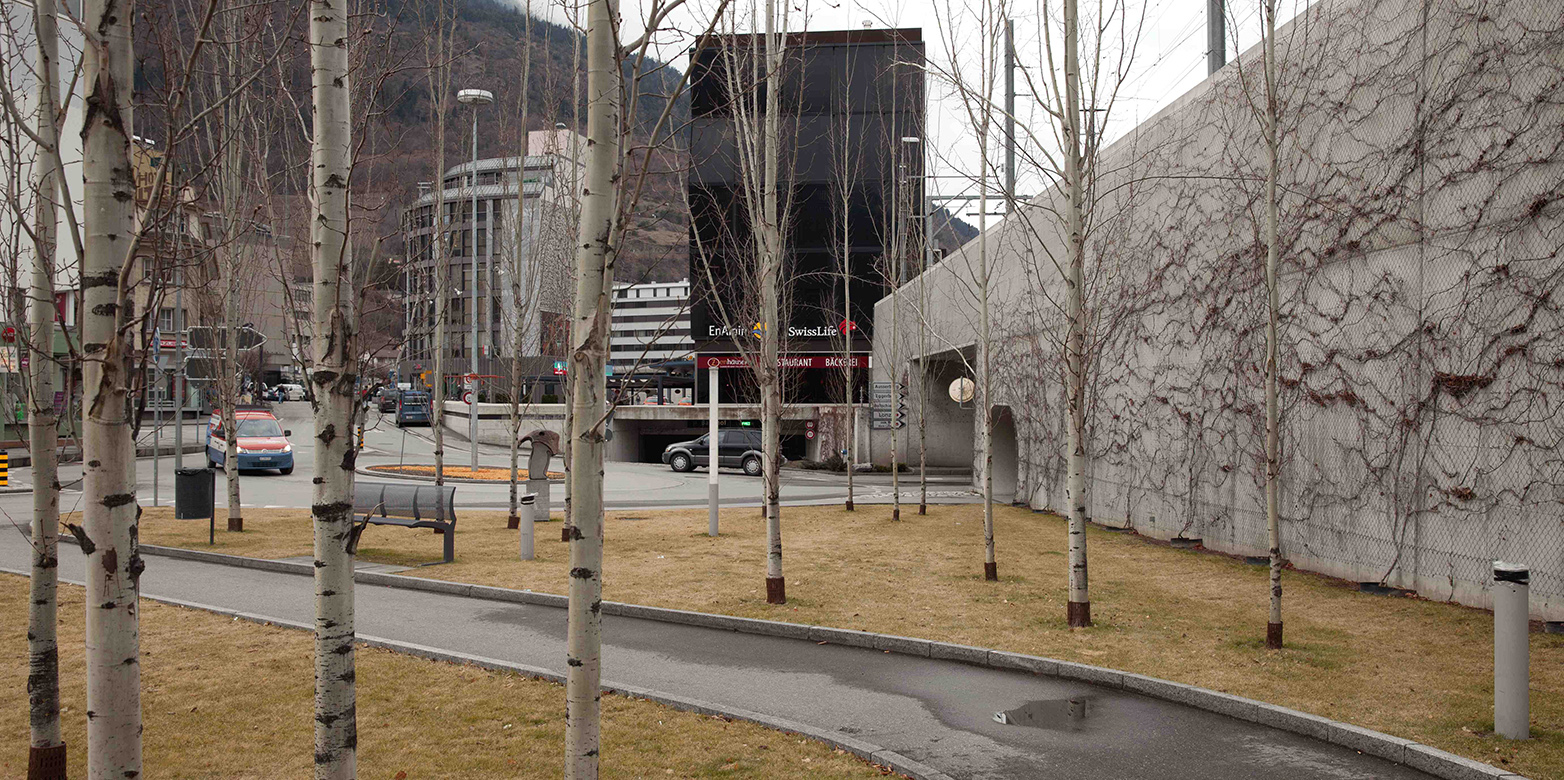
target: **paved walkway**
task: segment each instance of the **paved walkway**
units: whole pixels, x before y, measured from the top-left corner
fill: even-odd
[[[871,742],[959,778],[1221,779],[1225,778],[1391,780],[1429,777],[1410,769],[1307,738],[1158,700],[1086,684],[876,651],[609,616],[604,621],[604,682],[634,686],[805,723]],[[371,586],[357,585],[357,629],[361,635],[392,639],[564,672],[565,610]],[[312,581],[308,578],[148,555],[142,592],[307,624],[312,621]],[[0,569],[27,570],[27,540],[10,529],[0,535]],[[84,560],[74,545],[61,545],[61,573],[63,580],[80,583]]]

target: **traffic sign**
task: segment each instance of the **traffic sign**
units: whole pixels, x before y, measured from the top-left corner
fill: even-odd
[[[225,349],[227,345],[225,326],[191,326],[188,330],[189,343],[192,348],[200,350],[208,350]],[[243,351],[256,349],[265,343],[266,337],[249,325],[237,328],[236,349]]]
[[[462,400],[465,403],[470,405],[474,403],[474,393],[471,389],[463,391]]]

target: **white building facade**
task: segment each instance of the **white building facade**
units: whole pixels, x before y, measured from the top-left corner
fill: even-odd
[[[611,323],[610,368],[617,375],[629,374],[639,370],[667,370],[667,364],[693,360],[695,345],[690,332],[690,281],[686,279],[675,282],[656,282],[615,285],[611,299],[612,319]]]

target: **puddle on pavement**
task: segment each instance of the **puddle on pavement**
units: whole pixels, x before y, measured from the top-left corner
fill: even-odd
[[[1060,731],[1079,731],[1084,729],[1092,711],[1096,706],[1093,696],[1086,695],[1065,699],[1041,700],[1029,702],[1011,710],[996,712],[993,717],[994,721],[1002,724]]]

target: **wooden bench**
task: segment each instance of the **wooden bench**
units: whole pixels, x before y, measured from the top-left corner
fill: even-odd
[[[367,524],[390,525],[411,528],[430,528],[443,536],[443,562],[449,563],[454,561],[454,529],[456,520],[454,512],[454,486],[356,481],[354,492],[354,513],[364,513],[363,517],[353,529],[349,550],[355,553],[359,537]]]

